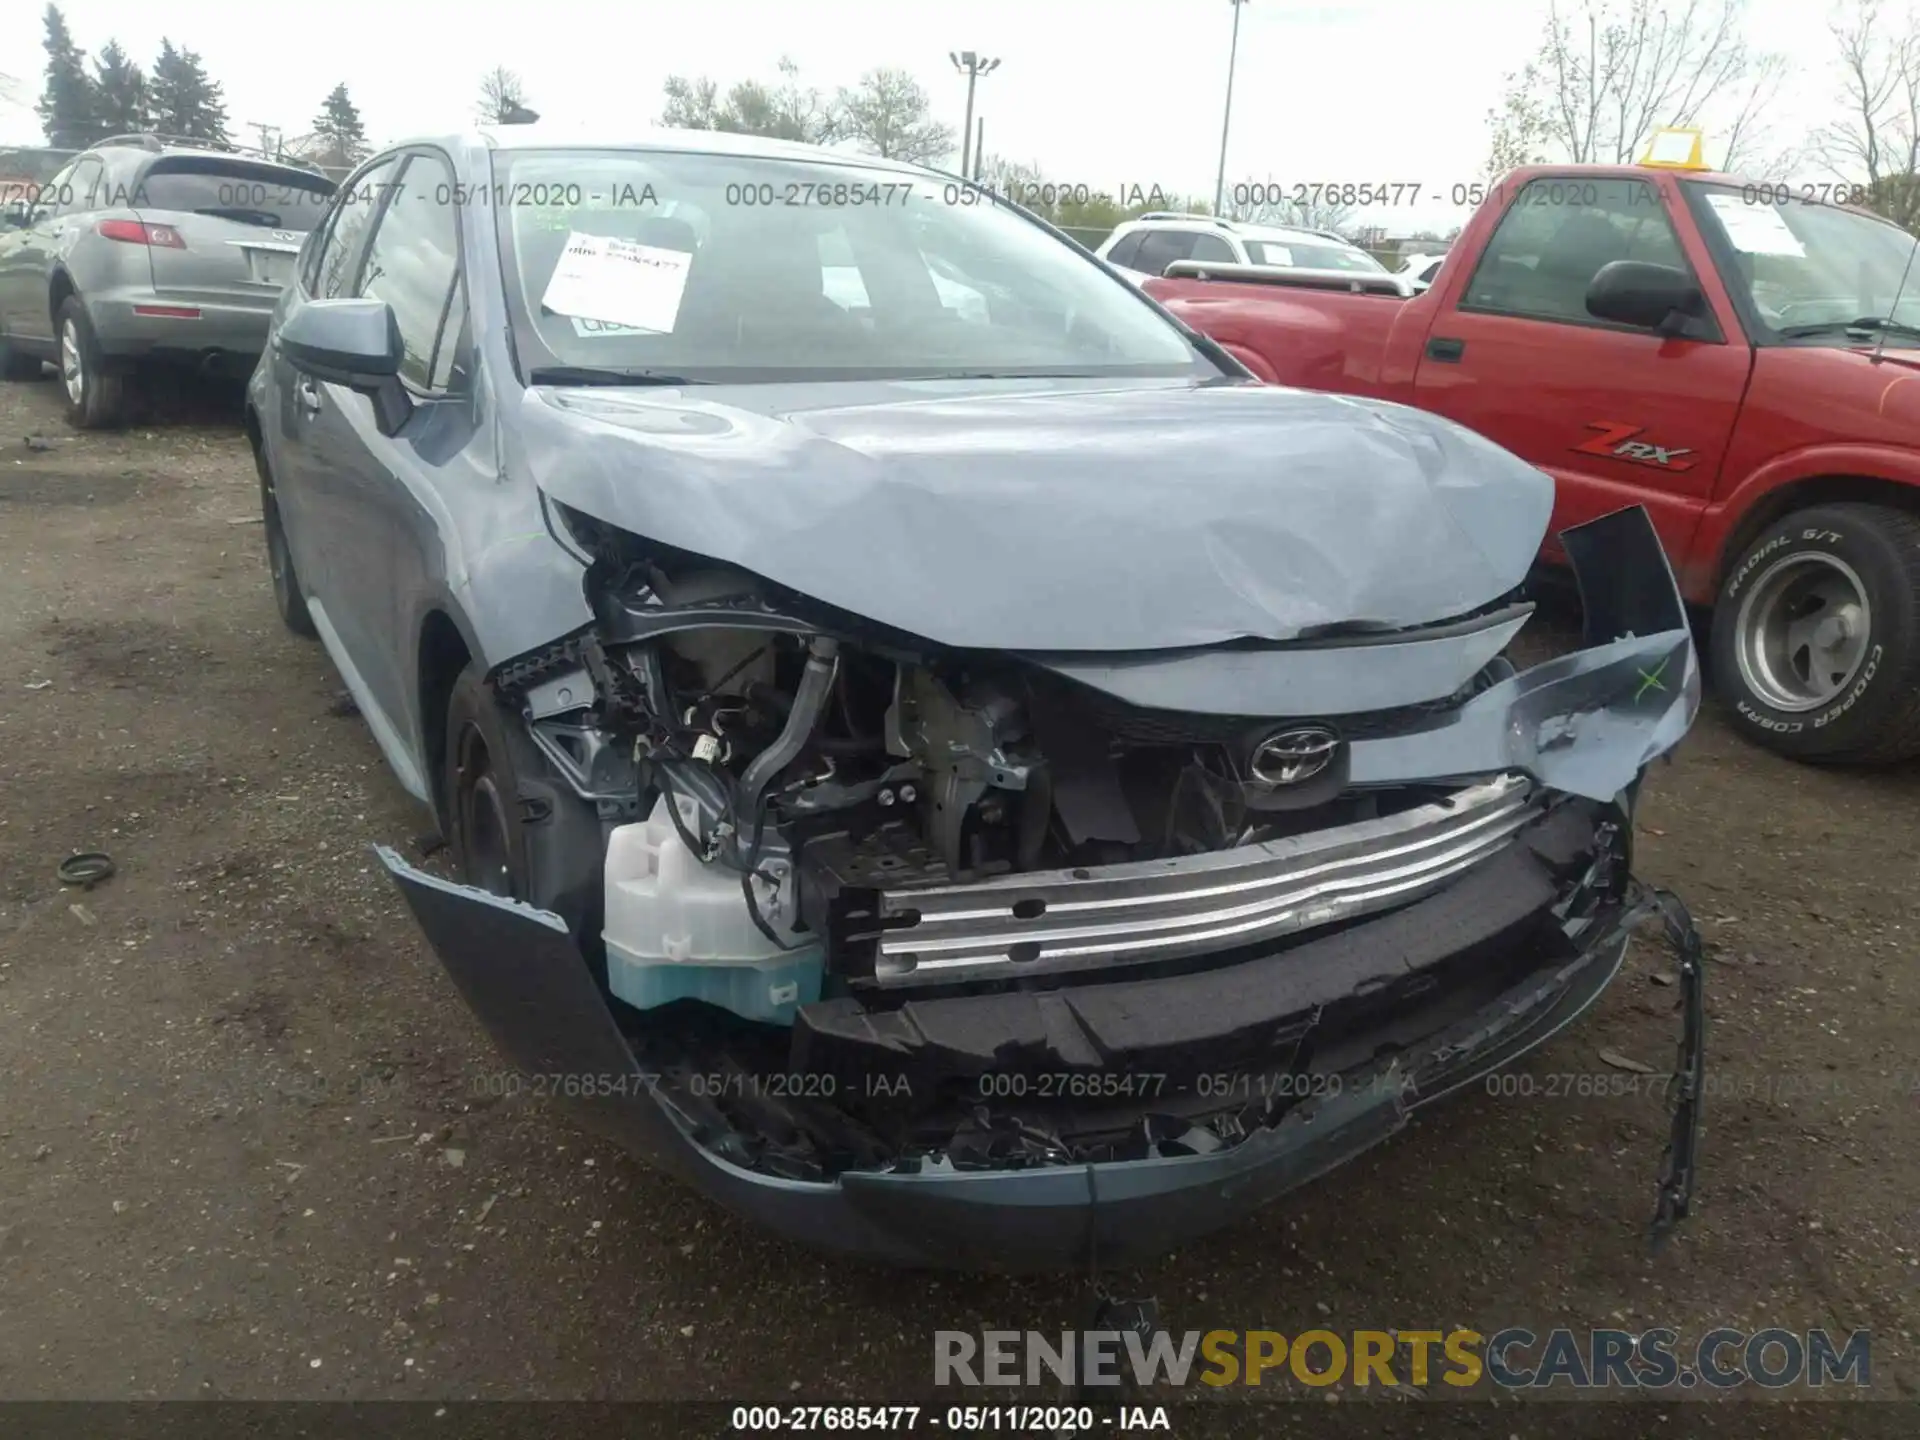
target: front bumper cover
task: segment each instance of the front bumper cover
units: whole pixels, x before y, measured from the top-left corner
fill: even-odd
[[[1698,941],[1681,905],[1617,874],[1576,880],[1587,843],[1556,843],[1547,818],[1510,845],[1387,913],[1329,918],[1326,933],[1205,969],[1006,994],[937,996],[875,1011],[855,997],[805,1007],[793,1034],[795,1070],[859,1082],[877,1067],[924,1067],[936,1082],[1013,1067],[1116,1071],[1218,1044],[1223,1067],[1302,1057],[1275,1048],[1289,1035],[1338,1034],[1341,1042],[1308,1062],[1328,1084],[1235,1134],[1214,1105],[1209,1129],[1141,1116],[1146,1145],[1115,1159],[1027,1150],[1013,1165],[956,1166],[956,1148],[813,1180],[746,1166],[709,1105],[695,1104],[642,1062],[560,916],[436,879],[379,850],[456,985],[505,1055],[595,1131],[665,1167],[731,1210],[808,1244],[888,1262],[974,1269],[1042,1269],[1143,1257],[1225,1225],[1393,1135],[1416,1110],[1527,1053],[1583,1013],[1619,970],[1633,925],[1658,911],[1681,958],[1685,1023],[1655,1233],[1684,1217],[1691,1197],[1704,1045]],[[1683,736],[1699,704],[1699,674],[1678,593],[1645,513],[1635,508],[1566,533],[1587,609],[1587,647],[1498,682],[1425,731],[1353,745],[1354,780],[1482,781],[1518,772],[1568,812],[1626,825],[1641,772]],[[1377,999],[1433,994],[1417,1023]]]
[[[380,854],[467,1001],[505,1055],[591,1130],[669,1171],[742,1216],[811,1246],[896,1264],[987,1270],[1032,1270],[1139,1260],[1224,1226],[1369,1149],[1403,1128],[1415,1111],[1516,1059],[1567,1026],[1597,998],[1621,965],[1632,927],[1661,903],[1641,890],[1593,919],[1575,955],[1547,964],[1395,1059],[1343,1073],[1339,1086],[1294,1107],[1276,1124],[1215,1152],[983,1172],[924,1167],[917,1173],[847,1172],[828,1182],[791,1181],[732,1164],[704,1143],[698,1122],[641,1065],[559,917],[426,876],[383,847]],[[1682,951],[1689,972],[1682,993],[1687,1012],[1669,1162],[1662,1180],[1656,1228],[1662,1232],[1685,1214],[1691,1197],[1702,1051],[1699,966]]]

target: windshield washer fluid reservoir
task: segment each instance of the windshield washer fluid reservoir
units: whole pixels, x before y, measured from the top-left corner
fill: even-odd
[[[681,841],[661,796],[647,821],[615,827],[610,834],[605,864],[603,937],[607,954],[609,988],[616,997],[637,1008],[649,1009],[680,999],[699,999],[755,1021],[792,1025],[798,1006],[818,1000],[824,966],[824,944],[782,935],[798,947],[782,951],[752,923],[737,870],[704,861]]]

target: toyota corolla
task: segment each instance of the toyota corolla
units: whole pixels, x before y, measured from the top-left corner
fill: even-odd
[[[1660,903],[1630,875],[1633,809],[1644,768],[1678,744],[1698,708],[1699,672],[1673,579],[1642,511],[1629,509],[1564,535],[1584,588],[1584,648],[1521,670],[1506,655],[1532,611],[1522,588],[1551,512],[1547,476],[1450,421],[1390,404],[1266,386],[1059,233],[986,193],[931,170],[746,136],[670,133],[596,144],[529,126],[394,147],[343,184],[280,304],[248,401],[275,596],[287,625],[322,640],[402,785],[434,812],[450,846],[451,879],[382,853],[439,959],[504,1053],[592,1124],[740,1212],[814,1244],[905,1263],[1046,1267],[1140,1255],[1219,1226],[1392,1134],[1419,1108],[1541,1043],[1588,1007],[1620,967],[1631,926]],[[1694,1121],[1678,1104],[1659,1206],[1666,1220],[1686,1209]],[[1688,961],[1680,1089],[1698,1080],[1698,965]]]

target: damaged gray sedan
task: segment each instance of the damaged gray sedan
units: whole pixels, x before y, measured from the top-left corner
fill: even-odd
[[[460,877],[449,882],[380,852],[460,991],[532,1087],[733,1209],[810,1243],[902,1263],[1029,1268],[1131,1259],[1220,1226],[1391,1135],[1419,1108],[1543,1042],[1587,1007],[1616,974],[1633,924],[1661,904],[1629,875],[1634,801],[1644,768],[1679,742],[1698,708],[1699,672],[1672,576],[1643,511],[1624,511],[1565,535],[1586,602],[1587,648],[1521,671],[1505,655],[1531,613],[1521,591],[1551,511],[1548,477],[1451,422],[1395,405],[1266,387],[1052,229],[950,176],[751,137],[676,133],[596,146],[527,127],[396,147],[349,179],[303,256],[248,394],[275,595],[287,624],[323,640],[402,785],[435,811]],[[1687,1208],[1700,1058],[1697,946],[1676,904],[1687,1010],[1660,1222]]]

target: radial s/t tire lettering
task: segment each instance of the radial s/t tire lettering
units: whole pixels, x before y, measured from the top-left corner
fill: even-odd
[[[1920,514],[1869,503],[1834,503],[1789,513],[1753,537],[1728,566],[1713,616],[1709,659],[1717,690],[1736,730],[1779,754],[1814,762],[1884,764],[1920,754]]]

